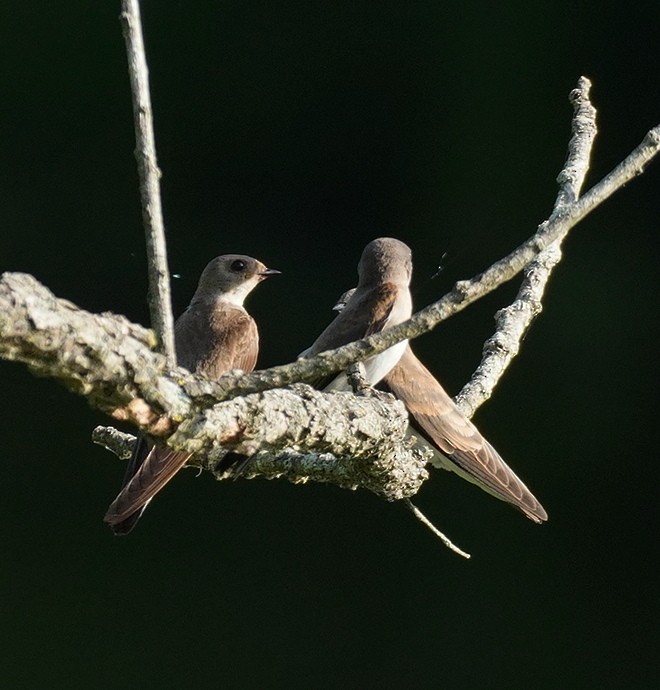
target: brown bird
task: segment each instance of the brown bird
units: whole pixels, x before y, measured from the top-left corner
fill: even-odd
[[[412,302],[409,288],[412,270],[411,252],[408,246],[399,240],[391,238],[377,238],[365,246],[358,265],[358,286],[354,290],[350,302],[300,357],[308,357],[356,341],[407,320],[412,314]],[[396,364],[405,349],[407,341],[403,341],[364,362],[367,382],[373,386]],[[343,372],[325,385],[325,390],[351,390],[347,377]]]
[[[215,380],[228,370],[239,369],[248,372],[255,368],[259,347],[259,337],[256,323],[243,307],[243,303],[248,294],[264,279],[281,272],[267,267],[252,257],[241,255],[223,255],[212,260],[203,271],[196,291],[190,304],[175,323],[175,341],[178,364],[193,372]],[[147,504],[190,458],[190,454],[174,451],[163,445],[150,443],[144,436],[140,436],[136,444],[123,481],[122,490],[110,506],[104,518],[116,535],[123,535],[131,531]]]
[[[451,471],[499,499],[511,504],[537,523],[545,522],[548,516],[544,508],[493,447],[481,434],[476,427],[459,409],[434,376],[413,353],[411,347],[407,345],[399,361],[384,377],[381,386],[391,392],[404,403],[410,415],[410,436],[414,437],[419,445],[434,452],[430,462],[433,466]],[[347,291],[339,300],[333,309],[339,311],[352,305],[353,291]]]

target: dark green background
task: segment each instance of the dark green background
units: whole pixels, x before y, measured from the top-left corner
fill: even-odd
[[[129,539],[114,539],[100,519],[121,482],[122,464],[88,441],[92,427],[107,420],[51,381],[34,379],[23,367],[0,362],[2,443],[1,686],[11,688],[658,688],[658,472],[657,433],[660,168],[657,163],[573,231],[537,322],[493,399],[477,416],[482,429],[543,501],[552,519],[542,528],[451,475],[435,473],[416,502],[474,558],[467,563],[442,548],[402,507],[328,486],[257,481],[219,484],[185,471],[159,496]],[[263,335],[261,366],[290,361],[328,323],[334,298],[354,283],[357,259],[364,243],[381,234],[408,241],[415,256],[415,300],[420,306],[440,296],[457,279],[471,276],[527,237],[550,212],[569,134],[568,94],[582,72],[592,78],[600,128],[589,180],[595,182],[629,152],[660,119],[659,4],[654,2],[181,2],[149,0],[144,10],[170,255],[176,312],[184,307],[207,260],[223,252],[249,252],[284,273],[250,298]],[[57,293],[92,311],[111,310],[146,323],[144,252],[133,157],[132,116],[116,2],[24,2],[4,3],[0,25],[1,144],[0,269],[31,272]],[[516,292],[511,284],[420,340],[415,348],[453,393],[466,381],[493,326],[492,314]],[[429,280],[446,251],[447,268],[436,281]]]

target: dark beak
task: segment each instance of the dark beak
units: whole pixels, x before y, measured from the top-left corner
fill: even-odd
[[[281,271],[274,269],[270,269],[270,268],[262,271],[258,274],[264,279],[268,277],[273,275],[277,275],[281,274]]]

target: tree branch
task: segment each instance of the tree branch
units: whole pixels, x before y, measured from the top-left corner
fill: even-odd
[[[126,407],[136,398],[144,398],[154,414],[167,417],[176,425],[194,409],[250,393],[283,387],[294,382],[310,380],[345,369],[351,364],[384,350],[402,339],[416,337],[489,292],[521,270],[522,262],[531,259],[631,178],[640,173],[660,148],[660,130],[660,125],[649,132],[642,143],[606,178],[562,213],[543,224],[535,235],[513,252],[470,281],[460,281],[445,297],[414,315],[409,321],[365,339],[314,357],[250,374],[229,372],[217,382],[201,379],[180,368],[167,377],[165,358],[147,349],[155,345],[151,332],[118,316],[88,314],[64,300],[58,300],[33,277],[22,274],[4,274],[0,286],[0,357],[26,362],[34,372],[60,379],[73,390],[87,396],[93,405],[105,411]],[[144,428],[148,425],[136,416],[133,421]]]
[[[366,488],[389,501],[398,500],[415,494],[428,475],[424,467],[426,459],[423,453],[410,449],[404,439],[408,423],[405,407],[391,396],[374,398],[344,393],[322,393],[304,384],[294,384],[291,388],[273,390],[246,396],[218,404],[183,422],[168,440],[168,445],[185,452],[193,452],[206,459],[204,467],[213,471],[227,449],[253,456],[243,475],[248,477],[285,478],[293,482],[319,481],[333,483],[344,488]]]
[[[562,258],[561,245],[570,227],[525,267],[523,280],[515,300],[511,305],[497,312],[495,318],[497,327],[495,332],[484,344],[482,360],[469,381],[456,397],[456,402],[466,416],[471,417],[479,406],[489,399],[496,385],[518,352],[522,340],[534,320],[542,311],[542,297],[552,271]],[[596,111],[589,99],[591,82],[582,76],[568,98],[575,108],[572,123],[572,137],[569,143],[569,153],[564,167],[558,176],[559,190],[552,213],[545,225],[562,216],[578,197],[588,170],[592,145],[597,132],[596,121]]]
[[[26,363],[34,373],[57,378],[76,393],[86,396],[92,405],[127,420],[176,449],[196,454],[196,461],[214,470],[222,453],[229,449],[256,456],[246,472],[272,477],[285,476],[293,481],[330,481],[345,487],[363,486],[391,501],[413,495],[425,478],[424,459],[402,440],[407,420],[401,404],[380,397],[321,393],[300,385],[281,391],[287,385],[346,369],[348,365],[382,351],[401,340],[418,336],[518,274],[529,261],[557,240],[601,202],[637,174],[660,150],[660,125],[649,132],[642,143],[613,172],[581,198],[571,203],[570,197],[578,192],[580,171],[577,152],[570,157],[577,164],[565,167],[566,176],[555,213],[519,248],[470,281],[459,281],[448,295],[416,314],[407,322],[382,333],[312,358],[250,374],[230,371],[217,382],[207,381],[181,368],[171,371],[164,356],[152,350],[156,343],[152,332],[113,314],[92,315],[55,296],[30,275],[6,273],[0,279],[0,357]],[[125,446],[126,438],[107,432],[105,444],[119,440]]]
[[[413,514],[417,519],[434,533],[447,548],[466,559],[470,559],[471,555],[452,543],[446,535],[436,528],[420,510],[407,498],[403,500],[404,504]]]
[[[587,193],[560,213],[542,223],[535,234],[508,255],[471,280],[460,281],[441,299],[419,311],[408,320],[392,328],[339,348],[288,364],[239,376],[226,375],[218,382],[209,382],[202,387],[189,390],[190,395],[209,395],[221,400],[237,395],[285,386],[297,381],[311,381],[345,369],[350,365],[384,351],[401,340],[415,338],[433,329],[440,323],[515,277],[533,259],[554,242],[563,237],[581,220],[634,177],[642,173],[645,166],[660,152],[660,124],[647,133],[642,142],[610,173]]]
[[[173,383],[164,376],[167,366],[164,356],[152,351],[157,344],[153,331],[131,323],[124,317],[111,314],[95,315],[80,309],[67,300],[58,299],[32,276],[18,273],[5,273],[0,278],[0,356],[6,359],[23,362],[37,375],[56,378],[74,392],[86,396],[92,405],[108,413],[118,408],[124,408],[136,399],[143,398],[158,411],[167,410],[171,419],[182,418],[192,410],[192,402],[178,383]],[[183,380],[192,375],[182,368],[174,372]]]
[[[255,456],[245,474],[287,478],[295,482],[311,480],[330,482],[346,488],[365,487],[389,501],[413,495],[427,477],[424,454],[410,449],[404,439],[408,419],[403,405],[391,396],[355,396],[349,393],[324,394],[304,385],[252,394],[222,402],[207,398],[190,398],[185,389],[206,381],[181,368],[170,372],[162,355],[151,350],[155,344],[152,332],[113,314],[94,315],[79,309],[66,300],[57,299],[30,275],[5,273],[0,278],[0,357],[27,364],[35,374],[57,378],[72,391],[87,397],[92,405],[129,421],[179,451],[195,454],[195,462],[212,471],[227,450]],[[132,439],[114,430],[95,431],[95,440],[124,456]]]
[[[136,143],[135,155],[137,162],[147,254],[149,286],[149,303],[151,322],[170,368],[176,367],[176,357],[167,255],[160,192],[160,172],[157,162],[147,64],[142,32],[139,4],[138,0],[122,0],[122,11],[120,16],[127,53],[133,106]]]

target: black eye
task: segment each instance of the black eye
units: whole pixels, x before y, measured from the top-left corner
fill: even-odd
[[[232,262],[230,267],[232,271],[236,272],[240,272],[244,270],[245,270],[246,266],[245,262],[241,260],[236,260]]]

